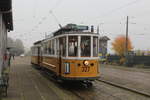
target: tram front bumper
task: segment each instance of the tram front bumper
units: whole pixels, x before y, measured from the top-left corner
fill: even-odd
[[[101,77],[97,76],[98,77],[63,77],[62,75],[61,79],[64,80],[77,81],[81,81],[88,80],[93,81]]]

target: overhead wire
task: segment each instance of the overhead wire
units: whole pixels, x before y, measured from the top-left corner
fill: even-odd
[[[114,9],[106,13],[107,14],[113,13],[118,10],[122,9],[133,4],[137,3],[137,2],[141,0],[135,0],[133,1],[128,3],[124,5]],[[57,1],[54,6],[53,6],[49,12],[51,13],[49,14],[52,14],[55,19],[57,23],[59,23],[58,19],[56,17],[53,13],[52,10],[53,12],[53,8],[54,10],[57,6],[58,8],[58,5],[63,1],[61,0],[57,0]],[[42,24],[43,21],[40,21],[37,25],[37,26],[33,27],[33,31],[35,28],[39,28],[38,27],[38,25]],[[45,15],[42,19],[42,20],[46,20],[47,18]],[[35,2],[36,2],[36,1],[35,0]],[[30,32],[29,31],[29,33],[30,33]]]
[[[100,17],[105,17],[109,15],[110,18],[110,15],[119,10],[126,8],[139,2],[140,1],[142,0],[135,0],[131,2],[129,2],[119,7],[113,9],[105,13],[102,14],[105,14],[97,17],[100,18],[98,17],[102,18]]]
[[[32,28],[31,29],[31,30],[27,32],[29,34],[35,31],[39,26],[40,25],[44,22],[43,21],[47,19],[47,17],[45,16],[43,17],[42,17],[40,21]],[[57,0],[53,7],[49,10],[49,12],[55,9],[60,5],[58,4],[61,4],[63,0]],[[36,15],[35,16],[36,12],[34,12],[33,15],[34,18]],[[42,35],[40,31],[39,33]],[[28,40],[32,40],[34,39],[30,39]],[[22,34],[24,34],[23,32]],[[35,0],[35,2],[36,2],[36,1]],[[35,8],[34,9],[35,11]],[[53,13],[53,15],[54,15],[54,14]],[[56,17],[55,16],[55,18],[56,18]],[[31,36],[31,38],[32,38],[32,37]]]
[[[109,15],[112,14],[117,11],[121,9],[125,8],[134,4],[138,3],[140,0],[135,0],[131,2],[129,2],[126,4],[111,10],[106,13],[102,16],[101,17],[101,18]]]
[[[111,11],[108,12],[103,15],[103,16],[107,16],[121,9],[123,9],[134,4],[138,3],[138,2],[142,0],[135,0],[133,1],[128,3],[124,5],[111,10]],[[39,21],[37,25],[38,26],[33,27],[33,30],[32,28],[31,32],[27,32],[30,33],[32,32],[37,29],[39,25],[41,25],[43,21],[47,19],[47,18],[45,15],[43,18],[42,16],[42,21]],[[53,11],[57,6],[58,8],[58,6],[61,2],[63,0],[58,0],[54,6],[53,9],[52,7],[50,11]],[[50,15],[51,13],[57,22],[58,24],[59,22],[56,17],[53,13],[54,12],[50,13]],[[41,35],[41,32],[40,33]]]
[[[59,26],[61,29],[62,27],[62,26],[55,15],[54,15],[53,11],[50,11],[51,16],[52,15]]]
[[[64,0],[58,0],[55,4],[49,11],[49,12],[53,10],[57,7],[58,7],[58,5]],[[38,25],[32,28],[34,29],[38,28],[38,26],[42,24],[45,19],[46,21],[47,17],[45,15],[43,18],[42,16],[42,20],[37,24]],[[56,17],[55,16],[55,18],[56,18]]]
[[[129,2],[126,4],[111,10],[105,13],[104,14],[104,15],[100,17],[100,18],[108,16],[109,15],[110,15],[117,11],[121,9],[123,9],[134,4],[138,3],[138,2],[142,0],[135,0],[131,2]],[[102,29],[102,26],[100,31],[103,31],[103,32],[100,33],[104,33],[104,31],[104,29]],[[111,16],[109,16],[109,17],[110,17]],[[98,25],[99,27],[99,24]],[[99,19],[99,18],[98,18],[98,19]]]

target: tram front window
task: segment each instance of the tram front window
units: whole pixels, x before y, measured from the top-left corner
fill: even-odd
[[[78,52],[77,50],[79,49],[77,49],[78,45],[78,37],[76,36],[69,36],[68,41],[68,56],[72,56],[76,57]]]
[[[98,37],[93,37],[93,56],[96,57],[98,56]]]
[[[84,57],[89,57],[91,53],[91,37],[89,36],[81,36],[81,56]]]

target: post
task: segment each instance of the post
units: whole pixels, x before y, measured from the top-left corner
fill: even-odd
[[[99,24],[97,27],[97,34],[99,34]]]
[[[128,60],[128,21],[129,19],[127,15],[126,29],[126,37],[125,48],[125,52],[126,64],[127,66]]]
[[[127,56],[128,52],[128,16],[127,16],[126,29],[126,43],[125,41],[126,45],[125,49],[126,49],[125,53]]]

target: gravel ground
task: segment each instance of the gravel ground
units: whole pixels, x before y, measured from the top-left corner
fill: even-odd
[[[150,94],[150,69],[134,68],[123,67],[119,66],[105,65],[101,65],[101,78],[107,80],[118,83],[122,85],[123,85],[133,88],[137,89],[137,90],[146,92]]]

